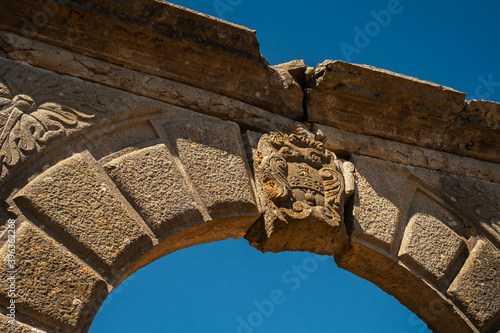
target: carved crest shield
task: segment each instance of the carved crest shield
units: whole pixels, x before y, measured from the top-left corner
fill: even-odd
[[[309,251],[321,254],[330,254],[343,243],[338,238],[345,238],[346,234],[343,222],[343,212],[345,193],[345,186],[340,162],[333,153],[325,149],[322,143],[304,135],[298,134],[270,133],[262,136],[254,155],[254,164],[257,186],[262,207],[264,211],[262,221],[249,232],[249,238],[252,245],[263,251],[281,251],[285,250],[300,251]],[[275,248],[280,242],[289,248]]]

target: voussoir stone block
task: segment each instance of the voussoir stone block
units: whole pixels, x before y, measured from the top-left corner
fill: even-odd
[[[500,328],[500,324],[498,321],[500,310],[500,252],[486,241],[480,240],[472,251],[467,261],[449,288],[447,293],[453,300],[478,327],[489,332],[497,332]],[[497,319],[496,327],[491,327],[493,318]]]
[[[125,196],[129,200],[152,230],[158,235],[186,221],[195,220],[203,221],[203,217],[195,202],[194,194],[190,191],[179,169],[175,163],[164,143],[136,151],[117,158],[106,164],[104,168]]]
[[[108,272],[123,264],[143,246],[149,239],[133,213],[124,203],[125,199],[120,196],[107,182],[104,171],[100,171],[91,156],[86,153],[80,153],[60,162],[37,177],[20,191],[15,198],[20,205],[25,207],[34,215],[53,229],[83,254],[95,262],[100,268]]]
[[[365,157],[353,156],[351,160],[355,166],[356,170],[355,175],[355,186],[353,216],[353,225],[352,238],[365,240],[385,249],[390,250],[394,241],[400,220],[400,209],[405,198],[405,181],[385,167],[388,163]]]
[[[16,230],[15,255],[15,300],[16,310],[64,332],[78,332],[84,323],[89,310],[93,306],[97,296],[106,286],[104,281],[65,248],[39,230],[28,223],[24,223]],[[10,301],[9,290],[10,286],[8,278],[12,275],[9,261],[1,260],[0,265],[0,300],[5,305]],[[6,244],[1,250],[2,258],[7,254],[8,248]],[[2,332],[12,332],[10,329]]]
[[[247,162],[239,127],[233,122],[188,122],[171,124],[165,127],[167,134],[173,142],[174,150],[180,159],[195,188],[212,219],[216,219],[233,216],[234,214],[251,215],[258,214],[255,198],[249,175],[249,167]]]
[[[451,266],[464,248],[465,244],[464,240],[448,227],[445,223],[453,223],[452,218],[441,207],[441,209],[428,198],[420,193],[415,199],[411,209],[410,218],[404,234],[399,253],[399,258],[404,262],[415,268],[426,276],[435,284],[439,284],[445,277]]]

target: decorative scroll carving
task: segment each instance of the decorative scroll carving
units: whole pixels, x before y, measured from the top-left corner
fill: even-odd
[[[13,70],[7,68],[0,74],[4,77],[8,74],[14,83],[9,87],[4,81],[0,81],[0,177],[4,176],[8,169],[16,166],[31,154],[39,152],[49,141],[68,134],[68,129],[77,130],[86,125],[87,121],[95,117],[94,112],[105,112],[106,101],[99,100],[99,94],[90,94],[93,98],[85,99],[89,94],[83,94],[84,89],[79,86],[62,82],[54,76],[43,76],[39,77],[28,73],[12,77]],[[11,91],[25,89],[28,94],[20,92],[16,94]],[[77,108],[68,106],[76,104]]]
[[[337,160],[335,154],[323,148],[323,144],[315,139],[303,134],[294,134],[273,133],[263,135],[259,142],[254,159],[255,172],[262,208],[264,209],[263,224],[266,236],[251,244],[264,251],[274,251],[272,238],[285,237],[292,237],[293,229],[311,229],[309,245],[305,244],[306,240],[301,240],[302,244],[281,250],[311,250],[317,253],[331,253],[333,239],[340,235],[345,236],[345,231],[343,223],[343,211],[345,196],[345,187],[341,161]],[[321,233],[316,234],[320,229],[327,227],[327,247],[331,248],[325,251],[316,249],[325,247],[325,240]],[[261,225],[261,231],[251,230],[249,238],[256,239],[255,232],[263,232]],[[316,237],[320,243],[314,244]],[[296,240],[290,239],[289,245]],[[312,249],[303,248],[312,246]],[[302,237],[309,233],[305,232]]]
[[[441,181],[441,185],[445,192],[449,197],[451,201],[457,204],[460,209],[464,211],[478,223],[486,232],[491,234],[496,240],[500,240],[500,193],[492,188],[488,188],[475,181],[460,181],[453,177],[444,177]]]

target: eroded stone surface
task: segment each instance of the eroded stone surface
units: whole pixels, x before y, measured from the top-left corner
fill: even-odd
[[[151,74],[117,65],[52,45],[30,39],[14,34],[0,31],[0,42],[4,39],[16,51],[10,54],[12,59],[31,64],[36,67],[42,67],[54,71],[67,73],[85,80],[108,86],[115,87],[121,90],[192,110],[198,112],[212,115],[254,128],[259,128],[266,131],[292,130],[297,126],[296,122],[280,115],[238,100],[213,92]],[[138,105],[134,102],[134,108]]]
[[[164,129],[175,147],[173,153],[179,157],[195,188],[207,208],[210,215],[213,219],[221,218],[233,215],[238,211],[245,215],[257,215],[257,209],[254,195],[249,176],[249,170],[238,126],[230,122],[195,122],[191,123],[182,123],[167,125]]]
[[[308,107],[309,121],[327,125],[355,132],[369,134],[436,149],[443,145],[442,139],[449,120],[456,116],[465,106],[465,94],[439,85],[365,65],[350,64],[340,61],[326,61],[317,67],[315,84],[308,94]]]
[[[26,207],[37,217],[52,228],[64,238],[71,242],[85,255],[90,255],[102,269],[113,269],[122,264],[132,255],[136,253],[149,239],[136,219],[122,201],[123,199],[111,188],[95,165],[95,161],[87,154],[83,153],[74,156],[57,164],[36,178],[18,193],[16,199],[20,204]]]
[[[355,156],[350,159],[356,167],[355,178],[356,187],[354,195],[353,222],[353,228],[352,235],[353,239],[362,239],[376,244],[388,250],[392,247],[401,217],[400,210],[405,199],[405,191],[407,184],[396,174],[387,169],[384,162],[379,161],[369,158]]]
[[[461,271],[448,289],[448,294],[454,301],[479,328],[487,328],[490,323],[500,312],[500,255],[499,251],[485,241],[479,241]],[[497,323],[496,329],[490,327],[492,332],[500,328],[500,323]]]
[[[53,239],[49,238],[43,233],[28,223],[23,223],[17,230],[15,248],[16,287],[15,298],[16,310],[54,327],[59,327],[61,331],[68,332],[78,331],[82,326],[90,308],[94,305],[96,297],[106,286],[103,280]],[[10,277],[10,263],[2,259],[0,263],[0,301],[5,305],[10,302],[8,278]],[[5,244],[1,251],[1,257],[5,258],[9,250]]]
[[[418,194],[410,210],[410,218],[404,234],[403,240],[399,252],[399,256],[402,260],[423,273],[435,283],[439,283],[446,275],[450,267],[465,246],[465,241],[449,228],[447,224],[455,225],[459,223],[446,212],[443,208],[439,207],[428,198],[422,194]]]
[[[107,94],[99,87],[73,78],[69,78],[6,60],[0,57],[0,133],[0,182],[30,157],[43,151],[48,144],[89,127],[100,115],[110,112],[109,108],[116,100],[116,96],[112,94]]]
[[[181,173],[164,144],[160,144],[155,146],[142,149],[138,151],[124,155],[106,164],[104,168],[115,182],[124,195],[130,200],[139,213],[157,235],[187,220],[203,220],[201,212],[197,209],[195,199]]]
[[[486,238],[499,247],[498,184],[444,177],[442,172],[498,182],[498,103],[473,101],[465,104],[463,92],[367,66],[325,62],[315,72],[301,60],[271,67],[260,54],[254,31],[157,1],[59,1],[48,26],[27,33],[25,23],[45,5],[34,0],[0,2],[1,9],[0,34],[0,73],[5,82],[0,87],[0,165],[0,220],[24,213],[38,226],[39,220],[54,229],[47,231],[92,264],[104,269],[112,281],[122,278],[116,270],[123,263],[129,273],[166,254],[193,245],[244,235],[259,214],[238,126],[223,122],[187,124],[183,108],[229,120],[255,132],[283,131],[291,134],[299,119],[339,127],[336,136],[326,132],[325,147],[344,157],[355,153],[402,164],[389,170],[384,162],[354,157],[357,169],[351,242],[335,249],[335,226],[302,220],[300,215],[322,200],[321,194],[291,189],[295,201],[287,208],[277,204],[273,209],[292,208],[292,220],[264,226],[259,232],[277,236],[267,250],[307,250],[318,253],[336,253],[339,266],[369,279],[399,299],[439,332],[476,332],[462,314],[441,293],[447,284],[442,283],[439,291],[426,281],[441,282],[451,264],[458,274],[459,262],[452,262],[464,244],[460,238],[470,221],[472,239]],[[20,311],[39,321],[66,331],[77,331],[87,314],[70,295],[76,284],[64,279],[69,275],[93,294],[104,283],[93,273],[79,270],[86,265],[43,235],[21,238],[31,251],[23,250],[26,290],[32,291]],[[482,240],[448,292],[478,327],[489,332],[497,329],[492,321],[498,320],[498,249]],[[415,187],[425,187],[439,203],[468,223],[456,227],[430,203],[410,206]],[[83,150],[74,146],[79,144],[106,165],[123,196],[91,158],[65,158]],[[155,146],[110,161],[117,156],[163,140],[163,119],[168,119],[166,145],[171,152]],[[141,251],[149,239],[148,225],[157,235],[168,234],[168,238],[141,256]],[[260,188],[267,198],[280,198],[279,188],[266,181]],[[290,174],[309,173],[300,162],[288,160]],[[162,189],[184,194],[187,185],[194,196],[164,196]],[[414,169],[403,164],[437,171],[421,178]],[[303,88],[309,81],[307,112],[303,105]],[[402,265],[395,253],[400,240]],[[277,212],[265,208],[264,219]],[[169,162],[171,157],[178,159],[177,170]],[[51,296],[69,290],[70,296]],[[124,197],[139,211],[136,215]],[[23,187],[14,203],[10,199]],[[346,193],[355,189],[344,184]],[[407,234],[402,232],[408,217]],[[49,101],[48,109],[39,108]]]

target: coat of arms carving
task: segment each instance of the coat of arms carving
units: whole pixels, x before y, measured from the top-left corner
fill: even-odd
[[[343,215],[345,196],[345,183],[342,171],[342,162],[336,158],[335,154],[325,149],[322,143],[304,134],[270,133],[262,136],[254,153],[254,165],[257,189],[263,214],[261,220],[252,227],[247,236],[252,246],[264,252],[268,251],[275,252],[287,250],[294,251],[309,251],[320,254],[332,254],[342,246],[347,236],[343,221]]]

